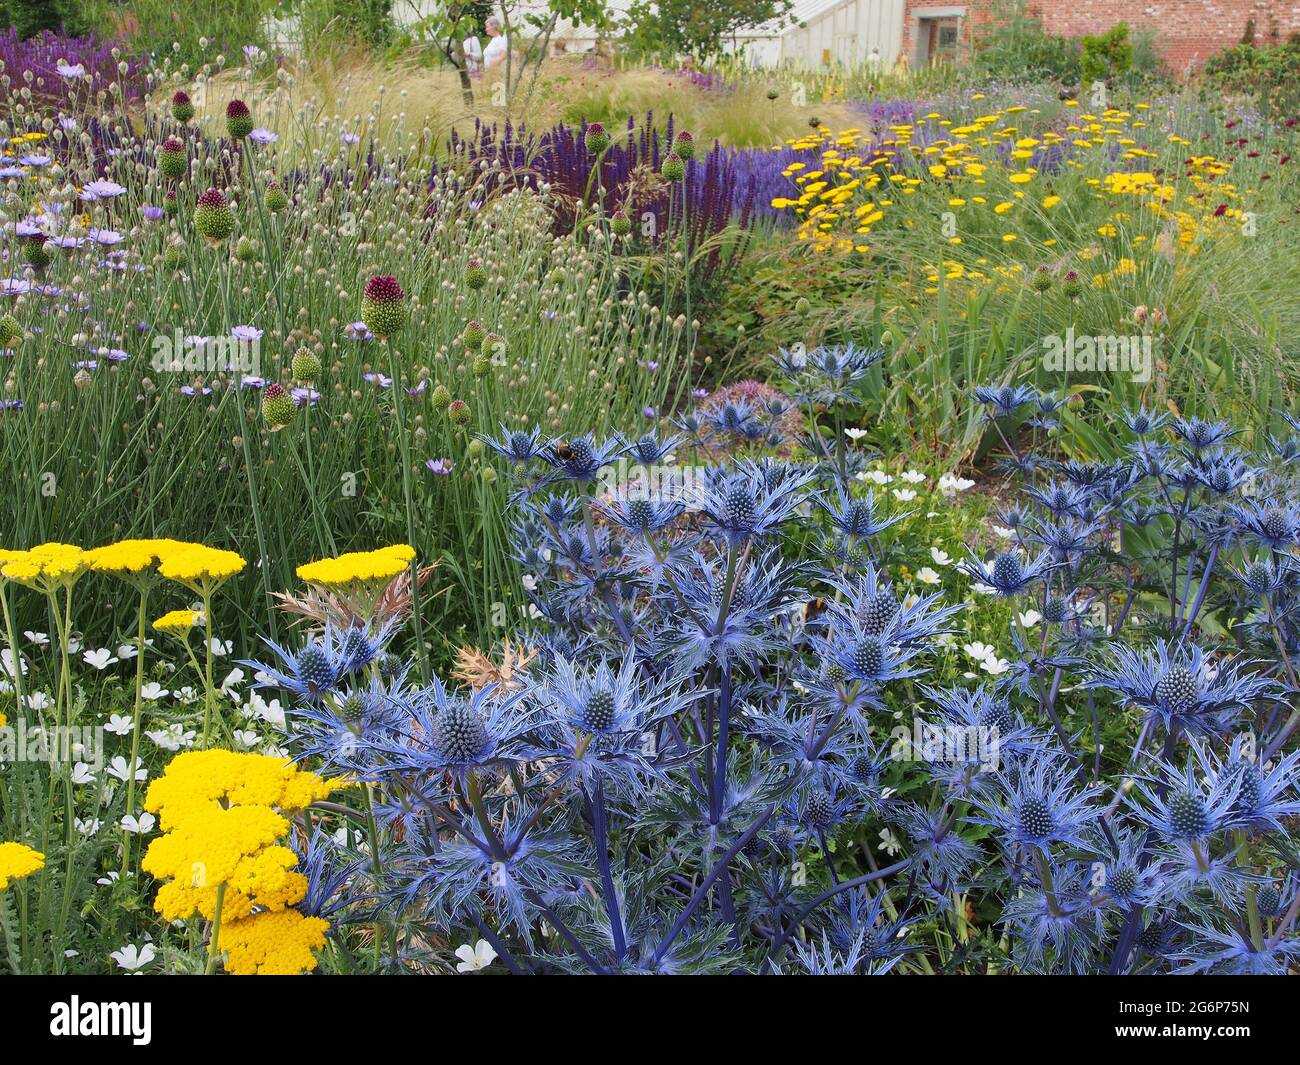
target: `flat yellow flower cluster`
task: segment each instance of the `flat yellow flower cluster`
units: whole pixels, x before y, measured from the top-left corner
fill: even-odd
[[[204,616],[201,611],[184,609],[171,611],[156,619],[153,623],[154,629],[167,632],[186,632],[195,627],[203,624]]]
[[[315,969],[317,962],[314,952],[323,948],[329,923],[321,918],[306,916],[291,908],[277,911],[264,911],[248,919],[223,925],[218,936],[218,948],[226,953],[225,970],[236,975],[292,975]]]
[[[299,770],[277,757],[215,749],[178,755],[147,791],[145,809],[159,814],[163,834],[150,845],[141,867],[165,882],[155,897],[154,909],[167,920],[185,920],[197,914],[214,921],[221,905],[217,949],[227,951],[226,969],[231,973],[294,974],[317,966],[312,950],[323,945],[327,922],[291,910],[306,895],[307,879],[296,870],[298,855],[280,842],[290,828],[285,814],[328,795],[333,786],[315,774]]]
[[[197,545],[172,539],[128,539],[87,551],[84,556],[90,569],[97,572],[124,574],[136,574]]]
[[[44,867],[45,855],[23,844],[12,842],[2,842],[0,846],[0,892],[6,890],[12,882],[30,876]]]
[[[160,562],[159,571],[163,577],[185,583],[224,580],[237,574],[245,568],[247,563],[241,556],[232,551],[193,544],[185,550],[171,555]]]
[[[330,586],[389,580],[404,571],[415,556],[415,550],[407,544],[397,544],[367,552],[352,552],[302,565],[295,570],[300,579],[312,583]]]
[[[26,551],[6,551],[0,561],[0,574],[8,579],[42,591],[72,583],[87,569],[86,553],[77,546],[55,542],[47,542]]]

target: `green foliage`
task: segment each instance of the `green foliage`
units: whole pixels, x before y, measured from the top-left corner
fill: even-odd
[[[1125,22],[1119,22],[1103,35],[1086,35],[1081,38],[1082,53],[1080,63],[1081,78],[1085,84],[1107,80],[1127,73],[1133,64],[1133,46],[1129,39],[1129,30]]]
[[[1211,58],[1203,69],[1203,81],[1206,88],[1215,93],[1241,93],[1253,97],[1266,114],[1283,118],[1292,117],[1300,106],[1300,36],[1294,36],[1284,44],[1268,47],[1257,47],[1248,43],[1239,44]]]
[[[992,77],[1037,77],[1050,78],[1066,84],[1074,84],[1079,80],[1079,47],[1070,39],[1046,33],[1040,18],[1031,8],[1028,0],[997,0],[992,6],[990,20],[976,29],[973,41],[973,65],[979,72]]]
[[[30,37],[44,30],[63,31],[71,35],[81,35],[94,26],[90,9],[98,5],[82,0],[0,0],[0,28],[15,27],[20,37]]]
[[[621,25],[625,35],[623,47],[629,57],[641,59],[667,59],[684,53],[701,60],[721,54],[725,41],[741,30],[756,27],[770,21],[785,19],[791,9],[791,0],[733,0],[725,4],[702,4],[692,0],[636,0],[625,13]]]

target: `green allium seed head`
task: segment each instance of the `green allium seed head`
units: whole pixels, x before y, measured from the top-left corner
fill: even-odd
[[[210,188],[199,197],[194,214],[194,224],[196,231],[214,246],[220,245],[232,235],[234,228],[234,216],[222,192],[214,188]]]
[[[178,269],[184,265],[186,261],[185,249],[181,246],[173,244],[167,247],[163,254],[163,264],[170,269],[174,270]]]
[[[696,148],[693,136],[689,131],[682,130],[677,134],[672,147],[673,151],[683,160],[689,160],[694,157]]]
[[[274,214],[282,213],[289,205],[289,199],[285,191],[277,181],[270,181],[267,186],[264,201],[268,210]]]
[[[467,262],[465,274],[465,282],[470,289],[476,291],[483,288],[487,281],[487,272],[478,258],[472,258]]]
[[[600,122],[594,122],[587,126],[584,139],[587,148],[591,153],[599,154],[605,151],[610,145],[610,137]]]
[[[256,244],[249,238],[245,236],[241,236],[236,243],[234,255],[235,259],[241,262],[247,263],[255,261],[258,254],[258,250]]]
[[[306,347],[300,347],[295,353],[291,362],[291,370],[295,379],[309,384],[315,382],[321,373],[322,368],[320,360],[316,354]]]
[[[194,117],[195,109],[188,94],[183,91],[178,91],[172,96],[171,107],[172,114],[175,120],[183,124],[187,123]]]
[[[184,143],[179,138],[167,138],[159,148],[158,163],[158,168],[161,175],[166,179],[174,181],[184,178],[188,171],[188,160]]]
[[[435,408],[440,411],[445,411],[451,400],[450,392],[446,386],[442,384],[437,384],[433,389],[430,396],[431,402]]]
[[[670,152],[663,162],[661,168],[661,173],[664,179],[672,184],[683,180],[686,172],[685,163],[681,157],[675,152]]]
[[[481,349],[487,334],[485,328],[477,321],[471,321],[466,325],[462,335],[462,341],[467,351],[475,352]]]
[[[262,413],[267,425],[274,430],[280,428],[293,420],[297,412],[297,407],[290,393],[281,384],[273,383],[267,386],[262,396]]]
[[[481,353],[474,358],[472,365],[472,373],[477,378],[484,378],[490,375],[492,371],[492,361],[490,355]]]
[[[623,237],[630,235],[632,228],[632,222],[625,212],[620,210],[614,212],[611,218],[611,230],[616,236]]]
[[[24,338],[24,333],[20,324],[12,314],[6,313],[0,319],[0,345],[7,349],[15,349]]]
[[[447,406],[447,415],[450,422],[458,427],[467,425],[471,420],[471,412],[467,403],[462,400],[454,400]]]
[[[254,121],[246,103],[238,99],[231,99],[226,108],[226,127],[228,135],[235,140],[241,140],[247,137],[252,131],[254,127]]]
[[[364,289],[361,304],[362,319],[367,328],[378,337],[385,338],[399,331],[407,322],[409,314],[405,294],[395,277],[388,275],[376,275],[369,279]]]

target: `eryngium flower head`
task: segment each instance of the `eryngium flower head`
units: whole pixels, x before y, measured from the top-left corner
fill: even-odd
[[[700,508],[708,525],[733,544],[774,534],[808,499],[804,490],[815,475],[815,471],[770,461],[756,463],[742,462],[729,473],[725,468],[710,469]]]
[[[230,237],[234,228],[234,216],[222,192],[215,188],[210,188],[198,198],[193,220],[196,231],[214,246],[220,244]]]
[[[238,99],[232,99],[226,106],[226,127],[228,135],[233,139],[240,140],[247,137],[252,131],[254,127],[254,120],[246,103]]]
[[[1001,596],[1015,596],[1045,577],[1053,567],[1048,551],[1043,551],[1038,557],[1024,563],[1018,554],[1013,551],[997,555],[988,563],[982,562],[972,554],[970,559],[959,564],[958,569],[974,580],[993,589]]]
[[[273,383],[267,386],[263,393],[262,402],[262,412],[267,425],[273,429],[278,429],[292,421],[296,414],[297,406],[290,393],[281,384]]]
[[[177,180],[184,177],[188,170],[188,159],[184,144],[179,138],[168,138],[160,145],[158,159],[160,173],[169,180]]]
[[[1169,729],[1193,735],[1221,731],[1229,727],[1240,713],[1249,709],[1256,700],[1270,695],[1276,686],[1266,677],[1246,670],[1252,663],[1240,658],[1220,659],[1210,669],[1205,652],[1195,645],[1159,643],[1148,649],[1134,649],[1121,644],[1114,647],[1108,659],[1098,666],[1086,686],[1111,691],[1125,701],[1134,704]]]
[[[1035,400],[1037,393],[1031,385],[1022,385],[1016,386],[1006,385],[1004,386],[980,386],[975,389],[973,394],[976,402],[988,408],[987,417],[1009,417],[1015,414],[1022,406]]]
[[[171,102],[171,111],[175,120],[183,124],[188,122],[194,117],[195,109],[188,94],[178,90],[173,96]]]
[[[361,313],[364,324],[376,337],[385,338],[391,336],[405,326],[408,319],[408,310],[405,293],[395,277],[388,275],[375,275],[368,280],[364,288],[361,303]]]
[[[1010,774],[1001,774],[999,793],[971,795],[970,801],[983,815],[967,818],[972,823],[992,826],[1000,831],[1005,845],[1045,847],[1055,843],[1083,848],[1086,828],[1101,814],[1092,801],[1103,792],[1100,787],[1080,787],[1074,767],[1056,754],[1047,753],[1034,756],[1025,764],[1020,765],[1012,780]]]

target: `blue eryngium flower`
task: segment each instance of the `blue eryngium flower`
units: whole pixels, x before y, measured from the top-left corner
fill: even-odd
[[[624,453],[625,447],[622,441],[615,438],[599,441],[589,434],[568,440],[556,439],[547,444],[540,453],[540,457],[552,467],[554,472],[548,477],[547,482],[568,480],[584,484],[594,480],[602,469],[616,460]]]
[[[542,433],[540,427],[534,426],[530,431],[512,430],[501,424],[499,440],[482,434],[478,437],[482,442],[504,457],[518,463],[526,463],[542,455],[543,451]]]
[[[976,402],[988,408],[986,416],[992,418],[1012,416],[1025,404],[1035,401],[1039,394],[1031,385],[978,386],[974,389],[973,396]]]
[[[732,472],[718,471],[710,477],[699,506],[708,526],[720,534],[729,544],[740,544],[751,539],[772,536],[806,500],[805,489],[814,476],[814,471],[770,462],[739,464]]]
[[[491,684],[464,696],[451,692],[436,675],[429,687],[417,690],[406,708],[410,720],[369,744],[392,771],[406,771],[428,775],[451,771],[462,775],[473,768],[492,766],[517,759],[533,717],[523,702],[525,691],[503,692]]]
[[[1055,566],[1046,550],[1028,562],[1023,561],[1016,552],[1008,552],[997,555],[987,564],[972,553],[969,559],[958,564],[958,569],[976,581],[991,588],[1000,595],[1009,597],[1019,594],[1045,577]]]
[[[1110,691],[1127,703],[1135,704],[1152,720],[1160,722],[1167,730],[1196,735],[1220,732],[1230,727],[1240,713],[1249,709],[1256,700],[1273,696],[1277,686],[1265,676],[1247,671],[1255,664],[1242,658],[1219,659],[1211,670],[1206,653],[1196,645],[1160,642],[1147,649],[1135,649],[1118,643],[1087,680],[1087,687]]]
[[[999,831],[1005,846],[1045,847],[1058,844],[1085,849],[1087,831],[1100,812],[1093,802],[1102,792],[1102,788],[1080,786],[1074,766],[1056,754],[1038,754],[1022,764],[1016,764],[1014,774],[1000,774],[1000,789],[971,796],[970,803],[983,814],[966,818],[972,823],[992,826]]]
[[[867,539],[876,537],[882,532],[908,516],[909,512],[886,516],[878,510],[873,493],[869,489],[863,498],[856,498],[842,485],[836,484],[837,500],[834,504],[820,499],[820,504],[831,519],[832,523],[846,537],[857,539]]]
[[[390,631],[386,628],[373,638],[363,628],[355,627],[342,633],[328,625],[319,638],[309,638],[298,652],[294,653],[268,639],[263,640],[281,661],[278,667],[253,661],[240,661],[267,678],[258,682],[258,687],[279,688],[312,703],[318,703],[336,690],[345,678],[375,659]]]
[[[1239,524],[1243,538],[1263,545],[1274,551],[1284,551],[1300,541],[1300,509],[1286,502],[1252,499],[1243,504],[1233,507],[1231,513]]]

